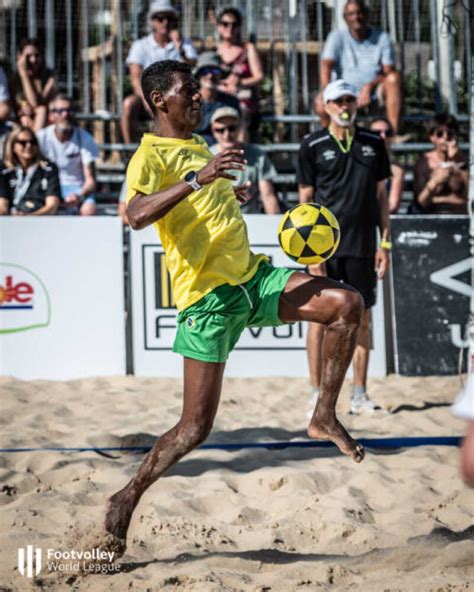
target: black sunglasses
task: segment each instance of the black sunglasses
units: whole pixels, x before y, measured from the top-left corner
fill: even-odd
[[[176,17],[172,15],[155,14],[151,16],[151,20],[156,20],[160,22],[164,22],[165,20],[170,23],[173,23],[177,21]]]
[[[452,131],[448,130],[437,130],[435,134],[437,138],[447,137],[446,138],[449,142],[455,138],[456,138],[456,134]]]
[[[17,139],[15,143],[19,144],[23,147],[26,147],[27,145],[36,146],[37,144],[37,140],[33,138],[29,140],[25,140]]]
[[[238,28],[240,25],[235,21],[220,21],[220,25],[224,27],[225,28]]]
[[[198,76],[206,76],[210,74],[214,75],[212,76],[217,76],[222,74],[221,68],[213,67],[208,66],[210,67],[205,67],[201,68],[198,72]]]
[[[333,100],[333,102],[337,104],[339,106],[353,104],[356,100],[356,98],[351,96],[347,96],[349,97],[341,97],[337,99]]]
[[[71,108],[54,108],[50,110],[52,114],[53,113],[59,114],[66,113],[73,113],[74,110]]]
[[[214,128],[214,132],[218,134],[223,134],[226,130],[230,132],[231,133],[235,132],[239,129],[239,125],[235,124],[231,124],[229,125],[220,127],[216,127]]]

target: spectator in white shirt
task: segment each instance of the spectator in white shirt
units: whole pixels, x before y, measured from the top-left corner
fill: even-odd
[[[96,186],[94,161],[99,157],[99,149],[93,137],[87,132],[76,125],[71,99],[63,95],[58,95],[50,105],[50,111],[53,124],[37,132],[37,135],[42,153],[52,162],[58,166],[62,196],[64,201],[64,213],[69,214],[92,215],[96,214],[96,204],[94,194]]]
[[[149,35],[138,40],[133,43],[126,61],[129,68],[130,79],[133,90],[133,94],[125,98],[122,111],[121,124],[122,135],[125,143],[130,143],[139,140],[140,134],[139,122],[148,113],[148,109],[143,99],[140,81],[143,70],[152,63],[169,59],[182,61],[194,65],[197,59],[197,51],[190,40],[182,38],[178,30],[178,22],[179,14],[169,0],[158,0],[150,3],[148,18],[152,31]]]

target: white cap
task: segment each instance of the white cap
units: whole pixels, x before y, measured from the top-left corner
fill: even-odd
[[[236,108],[230,107],[220,107],[212,114],[211,119],[211,124],[218,120],[227,117],[239,120],[240,122],[241,118],[239,113]]]
[[[165,13],[174,14],[176,18],[180,15],[178,11],[169,0],[155,0],[150,3],[148,11],[148,20],[153,15],[157,13]]]
[[[351,96],[357,99],[357,92],[354,86],[348,83],[341,79],[339,79],[332,82],[327,85],[323,92],[323,100],[325,104],[329,101],[336,100],[343,96]]]

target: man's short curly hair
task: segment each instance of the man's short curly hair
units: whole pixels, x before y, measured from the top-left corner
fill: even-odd
[[[150,98],[151,92],[157,90],[166,93],[172,88],[174,81],[174,77],[177,72],[192,74],[191,66],[185,63],[173,60],[164,60],[155,62],[146,68],[142,74],[141,79],[141,86],[143,95],[153,114],[156,111],[155,106]]]

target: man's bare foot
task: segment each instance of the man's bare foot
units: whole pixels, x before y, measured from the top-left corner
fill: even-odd
[[[308,427],[307,432],[309,437],[333,442],[339,449],[342,453],[350,457],[356,462],[360,462],[364,459],[365,451],[363,446],[351,437],[347,431],[336,418],[330,420],[321,421],[317,418],[313,417]]]
[[[128,529],[135,506],[132,498],[125,489],[123,489],[109,498],[107,502],[105,520],[104,524],[106,532],[111,534],[117,538],[125,541]]]

